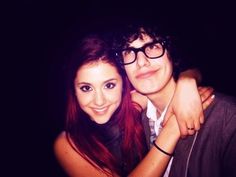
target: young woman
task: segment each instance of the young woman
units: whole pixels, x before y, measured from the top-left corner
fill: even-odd
[[[83,39],[76,50],[72,59],[68,82],[68,98],[65,130],[57,137],[54,147],[56,157],[68,175],[72,177],[81,177],[94,176],[98,177],[109,176],[135,176],[141,170],[145,170],[146,175],[153,174],[156,176],[161,176],[169,160],[180,135],[178,125],[174,117],[169,118],[166,124],[158,138],[155,142],[157,146],[152,148],[148,151],[143,127],[141,121],[139,105],[131,101],[131,96],[130,94],[131,88],[123,69],[119,66],[105,40],[98,36],[92,35]],[[134,168],[138,165],[138,169]]]

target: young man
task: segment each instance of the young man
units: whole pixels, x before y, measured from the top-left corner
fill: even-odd
[[[116,39],[117,55],[120,59],[130,81],[135,89],[140,93],[148,97],[148,102],[146,114],[147,118],[144,118],[144,126],[150,126],[146,129],[147,139],[151,146],[162,127],[162,122],[169,104],[177,88],[175,77],[179,68],[177,58],[173,54],[173,49],[169,40],[154,28],[143,27],[139,26],[134,27],[129,29],[127,33],[124,32],[122,37]],[[234,166],[236,163],[236,103],[235,99],[216,93],[216,97],[212,103],[205,112],[205,121],[200,130],[199,129],[199,122],[191,121],[185,125],[190,133],[195,136],[189,136],[184,139],[179,140],[175,150],[175,154],[169,163],[164,176],[177,177],[185,177],[189,176],[196,177],[202,176],[207,177],[217,177],[236,176],[236,170]],[[188,88],[183,88],[186,95],[191,94]],[[156,149],[160,150],[168,155],[162,147]],[[199,130],[195,132],[194,130]]]

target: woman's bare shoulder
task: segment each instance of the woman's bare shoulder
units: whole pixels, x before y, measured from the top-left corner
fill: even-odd
[[[64,131],[59,134],[55,140],[54,145],[54,152],[57,159],[67,174],[71,177],[85,177],[89,176],[106,177],[107,175],[100,170],[96,168],[83,157],[81,155],[75,148],[72,140],[68,140],[67,136],[66,138],[66,134]]]
[[[64,144],[64,145],[69,144],[69,143],[66,137],[66,132],[64,131],[62,131],[56,138],[54,142],[54,148]]]
[[[57,157],[62,155],[71,151],[75,151],[74,150],[68,140],[66,136],[66,132],[64,131],[60,133],[56,138],[54,142],[54,150],[55,154]]]

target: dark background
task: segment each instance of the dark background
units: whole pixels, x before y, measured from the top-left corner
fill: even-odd
[[[122,1],[79,1],[75,2],[63,1],[35,1],[27,0],[19,2],[11,2],[3,6],[2,35],[4,44],[1,70],[4,83],[2,87],[7,89],[3,91],[4,105],[3,110],[6,116],[2,125],[4,133],[2,138],[3,168],[8,176],[39,176],[43,177],[54,176],[64,176],[54,157],[52,149],[53,141],[58,133],[63,129],[65,98],[64,72],[66,60],[75,43],[76,39],[88,31],[114,27],[126,21],[145,20],[155,23],[161,22],[167,25],[169,31],[181,39],[181,43],[187,55],[196,62],[203,75],[203,85],[210,85],[216,90],[235,96],[235,73],[234,69],[235,35],[235,12],[232,3],[225,1],[220,2],[208,1],[189,2],[185,1],[175,2],[167,1],[163,2],[153,1],[134,2]]]

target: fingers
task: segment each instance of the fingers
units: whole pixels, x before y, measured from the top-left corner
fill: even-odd
[[[202,103],[203,110],[205,110],[212,102],[214,98],[213,91],[214,93],[214,89],[211,87],[198,87],[198,91],[200,95]],[[205,123],[204,122],[204,116],[203,112],[201,112],[199,121],[200,121],[201,124]]]
[[[195,132],[200,130],[200,127],[203,122],[204,124],[204,115],[203,110],[207,108],[211,103],[214,97],[213,94],[214,89],[211,87],[198,87],[198,92],[194,96],[191,91],[191,95],[196,99],[193,99],[194,102],[190,105],[191,101],[186,102],[182,102],[186,104],[185,105],[184,109],[179,108],[179,104],[173,104],[174,108],[172,108],[172,114],[175,114],[177,117],[177,121],[178,123],[181,136],[182,137],[195,134]],[[165,124],[165,122],[169,119],[165,119],[163,124]],[[186,91],[185,94],[186,96]],[[168,115],[168,110],[167,113]]]
[[[187,128],[185,125],[185,128],[180,129],[181,138],[184,138],[189,135],[193,135],[195,132],[194,128]]]
[[[194,121],[194,127],[193,127],[195,131],[201,130],[200,129],[200,121]]]
[[[204,115],[202,111],[200,114],[200,119],[199,117],[200,124],[203,124],[204,122]],[[204,108],[203,107],[203,109],[204,109]]]
[[[188,120],[186,121],[180,121],[179,119],[178,123],[180,132],[182,138],[188,135],[192,135],[196,133],[195,132],[200,130],[201,125],[204,121],[204,118],[203,113],[202,111],[200,115],[195,115],[195,120],[193,117],[188,117]],[[197,117],[199,118],[196,119],[196,117]]]
[[[198,120],[183,122],[185,121],[179,122],[178,123],[181,136],[181,138],[183,138],[189,135],[194,135],[196,131],[200,130],[200,124],[201,126],[200,120],[196,119]]]
[[[211,104],[215,97],[215,95],[212,95],[204,101],[202,105],[203,106],[203,110],[204,110]]]
[[[200,96],[204,91],[205,91],[207,87],[198,86],[198,91]]]
[[[206,90],[212,89],[215,90],[213,88],[208,86],[209,87],[205,86],[204,87],[202,86],[198,86],[198,90],[199,94],[203,94]]]
[[[213,95],[214,89],[211,87],[198,87],[198,91],[201,98],[201,101],[204,102],[205,101]]]
[[[214,98],[214,93],[213,95],[214,89],[211,87],[198,87],[198,89],[202,102],[203,110],[205,110],[212,102]],[[202,120],[201,121],[202,123]]]
[[[198,131],[200,128],[200,120],[198,119],[194,119],[193,117],[189,117],[188,115],[188,119],[186,122],[186,119],[182,120],[179,119],[177,120],[179,128],[180,133],[182,138],[183,138],[188,135],[192,135],[196,132],[194,131]],[[183,117],[183,116],[184,115],[180,116]]]
[[[184,124],[179,123],[180,133],[181,133],[181,137],[186,137],[187,135],[191,135],[195,134],[196,131],[200,130],[200,126],[203,122],[204,124],[204,116],[203,111],[201,111],[199,117],[199,119],[192,119],[190,118],[188,119],[193,121],[188,121]],[[199,87],[198,90],[201,97],[203,110],[204,110],[211,104],[214,99],[215,95],[213,93],[214,89],[210,87]]]
[[[202,111],[200,115],[199,114],[199,119],[192,120],[191,118],[188,119],[193,121],[188,121],[184,123],[179,122],[179,127],[181,135],[181,138],[183,138],[187,136],[188,135],[194,135],[196,131],[199,131],[200,129],[201,124],[204,123],[204,116]],[[206,109],[212,102],[214,98],[214,95],[211,96],[211,97],[206,100],[203,104],[203,109]]]
[[[188,129],[188,135],[194,135],[196,131],[191,129]]]
[[[195,132],[195,128],[196,130],[195,123],[198,128],[200,126],[199,123],[196,123],[192,121],[191,122],[187,122],[187,128],[186,126],[188,133],[188,135],[193,135]]]
[[[188,131],[187,126],[185,122],[181,122],[177,125],[179,125],[180,135],[181,133],[181,138],[183,138],[187,136],[188,135]]]

